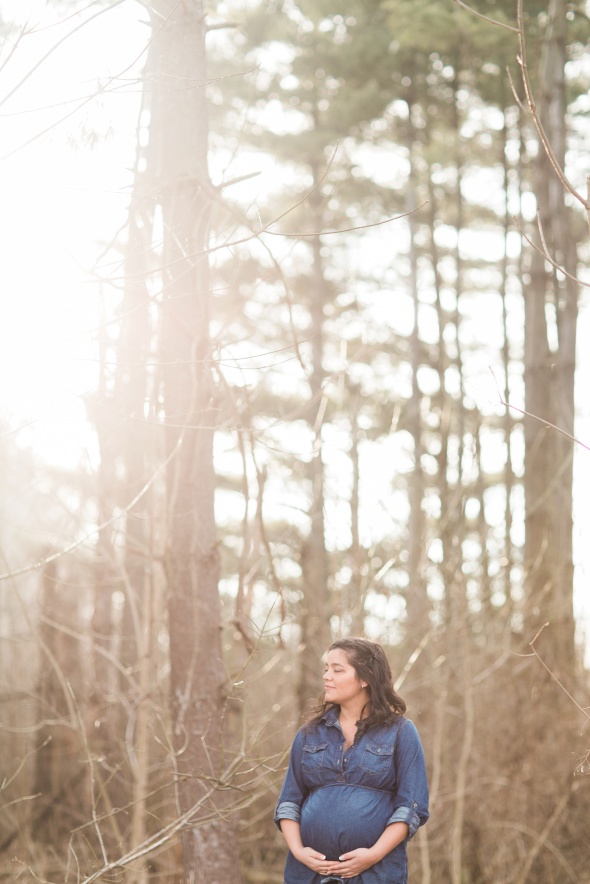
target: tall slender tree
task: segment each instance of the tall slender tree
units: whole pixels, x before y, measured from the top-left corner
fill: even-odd
[[[576,237],[571,211],[566,204],[564,190],[543,147],[539,144],[535,165],[534,183],[540,226],[550,257],[566,270],[564,275],[547,263],[542,248],[530,252],[530,281],[525,288],[525,391],[527,411],[572,435],[574,431],[574,378],[579,288],[575,280],[577,270]],[[551,433],[533,417],[525,422],[526,459],[525,464],[526,524],[525,568],[528,591],[528,619],[532,636],[548,620],[550,625],[542,639],[548,663],[558,678],[573,670],[574,652],[572,515],[573,509],[573,447],[560,433]],[[547,10],[547,21],[535,84],[539,118],[558,163],[564,168],[567,142],[567,91],[565,75],[567,36],[567,4],[558,0],[550,0]]]
[[[217,411],[213,380],[210,336],[211,302],[208,253],[213,193],[208,170],[208,134],[206,32],[205,8],[201,0],[180,4],[167,0],[152,5],[153,33],[145,80],[151,85],[150,126],[145,179],[161,215],[162,233],[161,267],[161,357],[164,367],[161,405],[165,423],[167,446],[167,536],[164,563],[167,584],[172,728],[177,772],[178,810],[184,819],[182,838],[185,881],[230,884],[240,880],[237,839],[231,813],[231,759],[225,742],[223,721],[227,687],[220,642],[219,556],[214,507],[215,478],[213,448]]]

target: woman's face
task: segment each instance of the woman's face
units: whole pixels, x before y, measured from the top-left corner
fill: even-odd
[[[359,696],[362,692],[361,681],[354,668],[349,662],[346,653],[341,649],[332,649],[327,656],[323,678],[326,701],[341,705]]]

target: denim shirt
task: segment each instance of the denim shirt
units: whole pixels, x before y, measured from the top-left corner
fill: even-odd
[[[289,765],[274,815],[278,827],[281,819],[290,819],[300,823],[303,843],[336,861],[342,853],[362,847],[371,847],[391,822],[407,823],[409,839],[428,818],[428,790],[423,750],[417,730],[411,721],[401,716],[390,725],[371,729],[355,739],[351,747],[345,750],[345,740],[338,721],[338,708],[328,709],[316,728],[301,728],[293,741]],[[347,880],[352,884],[407,884],[406,839],[378,863],[362,874]],[[285,871],[285,884],[318,884],[321,878],[289,854]]]

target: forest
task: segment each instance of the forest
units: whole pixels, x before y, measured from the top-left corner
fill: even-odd
[[[361,634],[381,643],[425,749],[430,789],[430,820],[408,844],[411,884],[590,884],[590,752],[588,542],[589,374],[589,6],[577,0],[0,0],[0,236],[0,367],[3,378],[0,406],[0,880],[29,883],[281,884],[287,846],[272,820],[294,733],[322,689],[323,656],[333,639]]]

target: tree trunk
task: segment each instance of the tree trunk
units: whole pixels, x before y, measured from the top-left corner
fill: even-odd
[[[151,49],[153,88],[150,165],[163,222],[163,323],[164,403],[167,432],[167,456],[168,540],[165,554],[170,642],[170,682],[173,736],[177,757],[179,812],[187,818],[182,835],[184,873],[186,882],[233,884],[240,881],[237,840],[230,814],[232,795],[227,772],[230,762],[223,738],[225,676],[221,651],[221,615],[218,589],[219,557],[214,510],[215,477],[213,459],[214,428],[216,419],[209,334],[211,298],[207,249],[212,195],[207,162],[208,137],[204,10],[200,0],[178,4],[171,1],[159,3]]]
[[[531,639],[543,623],[549,622],[539,649],[557,677],[570,673],[574,663],[572,516],[573,449],[569,440],[530,417],[525,422],[525,486],[526,512],[525,571],[528,588],[528,634]],[[566,277],[560,278],[539,253],[531,253],[530,280],[525,290],[525,391],[526,411],[547,421],[572,434],[574,430],[574,377],[578,292],[577,283]],[[565,126],[566,102],[564,81],[566,4],[563,0],[551,0],[541,70],[538,104],[541,121],[559,161],[564,163],[566,138]],[[562,187],[541,146],[537,159],[535,192],[545,240],[553,258],[572,274],[576,273],[576,247]]]
[[[503,585],[505,601],[506,621],[510,627],[514,606],[513,601],[512,575],[514,556],[512,536],[513,516],[513,490],[516,485],[513,462],[513,420],[510,409],[506,407],[503,419],[503,434],[506,453],[504,472],[505,497],[504,518],[504,526]],[[508,246],[512,217],[509,206],[510,190],[510,167],[507,153],[508,135],[506,115],[502,132],[503,142],[503,175],[505,199],[504,208],[504,247],[501,270],[502,282],[501,294],[502,300],[502,361],[504,373],[504,385],[503,394],[505,402],[510,402],[510,373],[511,359],[508,326],[508,316],[507,293],[509,274],[509,265]],[[519,167],[519,187],[521,179]]]
[[[422,398],[418,377],[421,360],[421,353],[419,333],[419,311],[418,256],[416,244],[416,217],[412,214],[409,217],[410,241],[410,280],[413,308],[413,325],[411,341],[412,391],[408,424],[413,440],[414,466],[409,482],[409,498],[410,510],[408,540],[408,563],[409,585],[406,598],[407,612],[407,632],[412,645],[417,648],[430,628],[430,607],[424,575],[425,565],[425,521],[423,507],[425,484],[422,462],[423,449],[422,428]],[[412,143],[415,137],[415,129],[409,124],[408,135],[408,155],[410,159],[410,181],[408,186],[407,209],[412,213],[416,209],[415,179],[416,175],[412,159]],[[440,346],[445,346],[441,333]],[[408,119],[411,123],[411,111]]]
[[[303,598],[301,617],[301,643],[302,647],[299,689],[299,704],[302,710],[311,697],[317,696],[321,689],[321,659],[330,642],[330,611],[328,581],[329,571],[325,540],[324,499],[324,470],[321,438],[324,406],[323,391],[324,372],[323,367],[323,331],[326,290],[320,236],[316,236],[312,238],[313,260],[313,274],[310,297],[312,348],[312,363],[310,379],[311,400],[308,411],[308,421],[314,437],[313,453],[308,468],[308,477],[311,490],[311,498],[309,510],[310,533],[302,549]],[[319,172],[314,168],[314,188],[309,199],[312,210],[314,230],[322,230],[322,217],[319,205]]]
[[[84,727],[83,715],[76,705],[82,694],[83,665],[80,655],[80,643],[75,636],[79,628],[78,600],[74,591],[65,584],[60,584],[56,563],[50,561],[44,566],[41,576],[39,641],[42,656],[37,687],[41,724],[38,729],[35,762],[34,792],[38,799],[32,826],[32,834],[35,839],[51,843],[58,849],[64,847],[67,842],[69,829],[73,828],[78,820],[90,812],[87,774],[78,775],[84,742],[80,729]]]
[[[358,384],[349,383],[348,391],[350,404],[352,484],[350,507],[351,513],[351,537],[350,562],[351,573],[348,597],[348,610],[341,613],[350,617],[350,632],[355,635],[362,635],[364,631],[364,595],[362,589],[362,552],[360,540],[360,469],[359,446],[360,438],[359,415],[362,396],[361,389]]]

